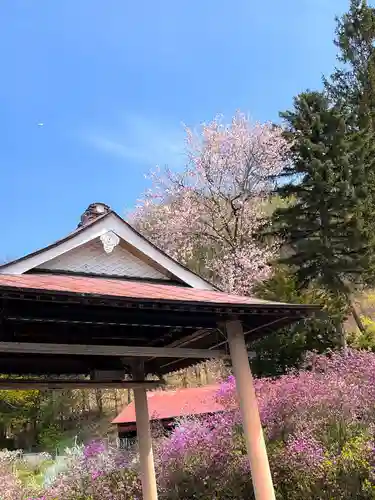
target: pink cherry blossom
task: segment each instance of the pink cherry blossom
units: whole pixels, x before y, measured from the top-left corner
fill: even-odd
[[[175,258],[228,291],[244,294],[249,293],[254,283],[267,277],[270,271],[269,263],[275,255],[275,248],[261,245],[254,236],[263,220],[266,205],[275,177],[282,169],[288,145],[283,138],[281,129],[269,123],[254,123],[241,113],[237,113],[228,126],[220,118],[202,125],[198,133],[186,127],[186,165],[182,171],[162,170],[158,168],[150,174],[151,189],[146,192],[131,217],[131,222],[158,246]]]

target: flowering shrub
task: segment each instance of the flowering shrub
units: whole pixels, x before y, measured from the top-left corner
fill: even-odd
[[[12,452],[4,451],[0,453],[0,500],[24,500],[28,498],[32,492],[31,489],[24,486],[15,473],[17,461],[20,460],[20,452]]]
[[[261,415],[265,430],[270,462],[278,500],[323,500],[340,499],[375,500],[375,353],[349,350],[345,353],[335,352],[328,355],[309,355],[303,369],[276,379],[260,379],[255,381]],[[189,418],[182,420],[171,436],[155,440],[155,458],[159,496],[163,500],[252,500],[253,494],[246,450],[236,398],[234,377],[230,377],[219,389],[217,396],[228,410],[205,418]],[[50,476],[43,492],[39,492],[38,500],[134,500],[142,498],[136,458],[108,448],[96,441],[66,456],[64,466],[54,477]],[[15,454],[0,454],[0,500],[17,500],[36,499],[38,493],[31,495],[12,471],[17,458]]]
[[[65,470],[56,476],[54,480],[45,490],[42,500],[54,500],[58,499],[71,500],[134,500],[140,496],[140,484],[137,473],[133,466],[129,455],[125,456],[119,450],[108,448],[101,442],[93,442],[66,457]]]
[[[275,379],[260,379],[255,381],[262,421],[265,429],[270,461],[278,498],[291,500],[318,499],[375,499],[375,460],[373,430],[375,425],[375,354],[369,352],[350,350],[345,354],[337,352],[326,355],[309,355],[303,370]],[[203,500],[214,498],[227,499],[231,498],[246,499],[252,498],[250,478],[241,429],[235,389],[235,379],[231,377],[219,388],[218,397],[230,411],[203,423],[194,428],[187,426],[183,429],[178,429],[169,442],[165,442],[166,451],[161,458],[167,472],[163,471],[161,482],[166,481],[167,487],[175,483],[176,496],[169,494],[168,498],[194,498],[185,494],[187,484],[198,491],[194,497]],[[195,479],[206,477],[206,482]],[[228,493],[228,484],[233,494]],[[211,449],[213,459],[209,460]]]

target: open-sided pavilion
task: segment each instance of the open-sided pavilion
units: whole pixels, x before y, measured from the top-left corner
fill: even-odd
[[[0,389],[31,388],[70,388],[110,387],[134,389],[143,494],[144,500],[157,500],[157,493],[146,391],[163,384],[163,375],[210,358],[231,358],[235,376],[256,500],[270,500],[275,498],[249,362],[246,341],[301,319],[313,313],[314,307],[270,302],[223,293],[172,259],[143,237],[105,204],[96,203],[89,206],[76,230],[50,246],[0,267],[0,372],[9,376],[0,380]]]

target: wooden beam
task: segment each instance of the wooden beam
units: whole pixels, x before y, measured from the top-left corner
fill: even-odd
[[[244,332],[245,337],[247,335],[271,326],[271,325],[275,325],[283,320],[285,318],[277,318],[277,319],[267,323],[260,325]],[[224,340],[214,345],[211,349],[216,350],[224,345],[228,343],[226,336]],[[166,363],[161,366],[162,369],[177,363],[181,360],[173,360]],[[195,340],[194,335],[202,330],[200,330],[192,334],[186,339],[192,338],[192,341]],[[255,356],[253,352],[249,352],[249,359],[253,359]],[[224,328],[222,324],[218,324],[218,330],[220,331]],[[172,344],[170,344],[166,347],[172,347]],[[207,333],[202,333],[204,334],[200,336],[205,336]],[[203,332],[207,332],[207,330],[203,330]],[[197,339],[201,338],[198,335]],[[179,344],[181,346],[185,344]],[[147,360],[150,361],[152,360]]]
[[[92,389],[96,388],[107,389],[152,389],[164,385],[164,381],[121,381],[117,382],[82,380],[63,380],[59,379],[55,380],[27,379],[0,379],[0,390],[48,390],[71,389]]]
[[[200,339],[206,336],[210,333],[208,329],[198,329],[191,334],[180,339],[179,339],[167,344],[165,347],[170,348],[180,348],[185,346],[192,342]],[[147,363],[155,359],[155,357],[147,359]]]
[[[0,353],[29,354],[51,355],[90,356],[136,357],[180,358],[207,359],[229,358],[229,356],[224,351],[204,349],[173,348],[161,347],[140,347],[117,345],[118,346],[96,345],[62,344],[42,343],[35,343],[29,342],[25,343],[13,342],[0,342]]]

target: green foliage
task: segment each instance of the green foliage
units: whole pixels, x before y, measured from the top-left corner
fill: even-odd
[[[288,164],[280,176],[287,181],[280,184],[277,193],[282,199],[294,199],[293,203],[286,207],[277,209],[270,218],[273,232],[282,241],[284,252],[280,260],[295,270],[298,282],[303,287],[308,287],[312,281],[332,293],[346,298],[347,312],[352,312],[351,295],[358,284],[373,283],[375,278],[375,144],[375,10],[364,0],[351,0],[349,10],[337,21],[336,38],[335,42],[339,50],[338,59],[340,64],[329,79],[325,79],[325,94],[317,92],[306,92],[296,97],[293,110],[281,114],[286,126],[285,135],[291,146]],[[367,329],[357,320],[359,328],[363,330],[362,346],[370,342]]]
[[[321,463],[309,472],[298,467],[292,462],[285,460],[285,448],[281,444],[278,449],[274,448],[271,458],[274,473],[277,478],[277,498],[281,500],[306,500],[317,499],[321,500],[342,499],[374,500],[375,492],[372,476],[372,465],[369,452],[368,435],[360,434],[347,441],[339,454],[327,455]]]
[[[17,464],[16,469],[16,474],[19,480],[28,488],[32,488],[35,490],[39,489],[43,486],[44,476],[44,471],[54,463],[52,459],[47,459],[49,460],[44,460],[35,464],[32,464],[25,461],[20,460]]]
[[[100,416],[97,410],[98,400],[91,392],[65,390],[67,391],[0,391],[0,449],[6,447],[10,449],[20,448],[26,451],[55,451],[57,447],[62,452],[77,436],[80,441],[85,441],[97,435],[101,436],[108,431],[110,417],[106,415]],[[104,395],[100,395],[105,412],[118,410],[123,401],[121,393],[115,395],[113,390],[108,390]]]
[[[360,180],[353,175],[350,160],[350,144],[348,140],[346,123],[337,109],[330,107],[327,99],[320,92],[303,93],[295,99],[293,110],[281,114],[287,127],[286,136],[291,143],[290,162],[281,174],[287,181],[277,188],[277,192],[281,198],[294,198],[295,202],[289,206],[277,209],[271,218],[272,233],[280,238],[282,243],[290,252],[279,260],[296,270],[296,277],[301,286],[306,287],[312,280],[331,293],[346,294],[351,291],[348,282],[357,280],[365,271],[363,254],[364,252],[360,221],[356,215],[357,206],[356,189]]]
[[[363,119],[369,116],[373,120],[375,109],[375,60],[374,56],[375,30],[375,9],[368,4],[367,0],[350,0],[350,5],[348,10],[341,18],[337,18],[337,23],[335,44],[339,50],[338,59],[340,65],[329,78],[324,81],[327,92],[332,102],[339,106],[350,122],[352,128],[356,130],[363,125]]]
[[[359,349],[369,349],[373,351],[375,350],[375,321],[368,317],[362,317],[362,321],[366,329],[362,332],[351,332],[348,337],[348,344],[353,347]]]
[[[363,349],[375,352],[375,322],[373,317],[375,302],[375,296],[373,291],[369,290],[362,293],[358,301],[362,314],[360,315],[362,323],[364,327],[363,331],[351,331],[348,336],[348,344],[357,349]]]
[[[347,441],[335,461],[328,458],[323,462],[323,473],[325,478],[326,498],[353,498],[365,500],[375,499],[375,491],[372,482],[372,465],[370,455],[368,436],[364,433],[356,436]]]
[[[354,130],[340,107],[331,105],[324,93],[306,92],[295,98],[293,110],[281,113],[285,123],[285,136],[290,143],[289,160],[279,178],[283,180],[276,190],[277,196],[289,201],[288,205],[276,209],[268,220],[268,230],[263,233],[277,238],[282,250],[278,262],[290,267],[295,274],[299,288],[308,289],[312,284],[323,289],[336,300],[345,303],[344,314],[337,318],[336,329],[343,346],[346,342],[342,321],[345,315],[352,313],[360,330],[364,328],[352,304],[352,294],[361,286],[375,278],[375,224],[373,214],[375,210],[375,151],[368,127]]]
[[[288,369],[299,366],[306,351],[312,351],[323,352],[327,349],[336,347],[340,342],[336,330],[336,324],[343,321],[345,308],[345,302],[336,295],[331,294],[316,286],[311,285],[306,289],[301,289],[294,273],[286,267],[278,267],[270,279],[256,286],[254,291],[256,296],[265,300],[318,305],[322,307],[321,312],[313,317],[277,331],[250,343],[249,349],[255,351],[256,356],[252,363],[252,369],[257,376],[273,376],[285,373]]]
[[[7,424],[11,421],[13,425],[22,425],[29,416],[31,417],[35,415],[35,411],[40,399],[40,395],[39,391],[28,391],[16,390],[14,391],[0,390],[0,410],[1,414],[0,417],[1,421]]]
[[[41,429],[38,436],[38,441],[44,451],[50,452],[54,453],[61,442],[64,438],[65,434],[61,427],[55,424],[51,424]]]
[[[361,233],[367,241],[367,282],[374,283],[375,275],[375,220],[373,216],[375,209],[375,93],[375,9],[368,4],[367,0],[351,0],[349,9],[342,17],[337,19],[337,26],[335,43],[339,50],[338,56],[339,66],[329,79],[325,79],[325,87],[330,100],[340,111],[345,116],[351,143],[351,164],[353,172],[353,178],[359,180],[357,192],[359,199],[357,214],[362,222]]]

